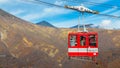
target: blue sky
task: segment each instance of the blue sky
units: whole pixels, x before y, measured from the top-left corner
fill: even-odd
[[[36,4],[21,0],[0,0],[0,8],[18,17],[31,22],[34,23],[36,23],[44,20],[49,22],[54,25],[58,27],[70,27],[76,25],[78,22],[78,17],[80,13],[75,11],[65,9],[52,6],[48,6],[43,4]],[[40,0],[43,1],[48,2],[53,4],[62,5],[60,6],[69,5],[77,6],[81,4],[81,3],[85,5],[84,6],[89,8],[90,9],[99,11],[101,14],[105,14],[112,15],[120,16],[120,4],[119,6],[120,1],[118,0],[74,0],[74,1],[78,1],[76,2],[71,2],[69,1],[73,1],[73,0],[64,1],[62,0]],[[80,19],[80,24],[91,24],[91,23],[95,25],[98,25],[103,28],[111,29],[116,28],[120,28],[119,25],[120,27],[120,19],[117,19],[115,18],[102,16],[90,14],[85,13],[84,18],[84,19],[82,22]],[[84,1],[86,2],[83,2]]]

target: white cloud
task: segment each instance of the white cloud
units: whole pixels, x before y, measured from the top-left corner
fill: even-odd
[[[22,17],[24,19],[30,21],[37,19],[46,18],[46,17],[50,17],[62,14],[66,14],[70,12],[71,11],[68,11],[64,9],[60,9],[55,7],[50,7],[52,8],[44,8],[41,12],[35,13],[30,13]]]
[[[113,27],[111,25],[112,21],[111,23],[111,20],[102,20],[102,21],[99,26],[101,27],[99,28],[109,29],[113,29]]]
[[[2,3],[6,3],[10,1],[8,0],[0,0],[0,5]]]
[[[95,5],[99,5],[103,3],[110,1],[108,0],[96,0],[98,1],[94,0],[85,0],[85,3],[84,0],[83,1],[83,5],[84,4],[88,6],[89,7],[94,7]],[[79,1],[75,1],[78,2],[79,5]],[[75,0],[71,0],[73,1]],[[68,1],[69,1],[70,0],[68,0]]]
[[[28,21],[31,21],[39,18],[40,16],[40,14],[34,13],[32,14],[28,14],[23,16],[22,19],[24,19]]]
[[[67,10],[54,7],[50,7],[52,8],[45,8],[43,11],[43,12],[46,16],[47,14],[54,15],[65,14],[70,12]]]
[[[61,21],[54,24],[55,26],[60,27],[65,27],[63,28],[67,27],[66,28],[74,26],[78,24],[78,19],[72,19],[65,21]]]
[[[21,15],[19,14],[26,12],[24,10],[18,9],[20,10],[15,10],[10,12],[11,14],[16,15]]]
[[[55,1],[54,5],[55,4],[58,5],[62,5],[67,2],[63,1]]]
[[[112,15],[120,16],[119,14],[120,12],[120,10],[117,11],[110,14]]]
[[[86,18],[87,19],[86,22],[98,20],[100,20],[104,18],[107,18],[112,19],[112,17],[105,16],[99,15],[93,15]],[[117,12],[113,12],[117,9],[109,9],[107,10],[106,10],[102,12],[99,13],[101,14],[114,15],[115,13],[119,13]],[[109,13],[111,14],[108,14]],[[114,18],[113,17],[113,19],[114,19]]]
[[[99,12],[100,14],[104,14],[109,13],[115,10],[116,9],[109,9],[102,12]],[[96,15],[93,15],[89,17],[89,19],[92,18],[96,19]]]
[[[43,7],[45,8],[40,11],[42,12],[30,13],[29,13],[22,17],[24,19],[30,21],[36,20],[37,19],[46,18],[59,15],[64,14],[66,14],[70,12],[69,10],[64,9],[57,7],[51,7],[47,6],[49,7]],[[62,1],[55,1],[54,4],[59,5],[61,5],[65,3]]]
[[[101,3],[99,4],[104,3],[108,1],[110,0],[101,0],[95,1],[97,0],[93,0],[90,2]]]
[[[90,21],[91,21],[99,19],[105,17],[103,18],[107,18],[107,16],[102,16],[96,15],[92,15],[87,18],[89,22]],[[116,8],[111,8],[109,9],[98,13],[103,14],[104,14],[111,13],[109,14],[113,13],[114,10],[115,12]],[[96,0],[92,0],[91,2],[100,3],[100,4],[110,1],[108,0],[100,0],[96,2]]]
[[[111,24],[111,20],[103,20],[100,25],[100,26],[104,27],[105,26],[109,26]]]
[[[102,12],[101,13],[103,14],[111,12],[117,9],[112,8],[111,10],[111,8]]]
[[[70,12],[69,10],[68,12],[68,10],[57,7],[47,7],[49,8],[44,8],[42,14],[43,12],[43,17],[53,16],[62,14],[66,14]],[[59,5],[65,4],[64,3],[64,1],[55,1],[54,4]]]
[[[117,20],[115,21],[111,24],[113,28],[118,29],[120,29],[120,20]]]

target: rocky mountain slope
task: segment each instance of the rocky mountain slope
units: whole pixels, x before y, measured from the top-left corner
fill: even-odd
[[[120,37],[120,30],[111,30],[93,29],[89,29],[89,31],[94,31],[98,32],[99,36],[99,56],[97,60],[98,60],[99,64],[97,65],[91,62],[76,60],[68,60],[67,53],[67,36],[68,32],[75,31],[77,30],[75,29],[58,29],[50,27],[39,26],[28,22],[14,16],[0,9],[0,67],[3,68],[114,68],[120,68],[120,41],[119,43]]]

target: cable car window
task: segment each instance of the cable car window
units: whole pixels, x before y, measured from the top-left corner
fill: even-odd
[[[92,46],[96,46],[96,39],[95,35],[90,35],[89,38],[89,45]]]
[[[77,42],[76,44],[76,37],[77,36],[74,35],[70,36],[70,46],[76,46]]]
[[[80,36],[80,42],[81,46],[85,46],[86,45],[85,41],[86,43],[86,37],[82,36]]]

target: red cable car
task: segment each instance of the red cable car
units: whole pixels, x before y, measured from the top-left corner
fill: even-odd
[[[96,62],[96,58],[98,55],[98,34],[95,32],[72,32],[68,34],[68,55],[70,60],[72,57],[76,57],[81,59],[82,57],[82,60],[87,60],[85,59]]]
[[[92,59],[98,56],[98,34],[95,32],[72,32],[68,34],[68,56],[71,57],[87,57],[87,60],[90,56]]]
[[[83,25],[84,29],[81,33],[79,30],[80,25],[78,22],[78,32],[72,32],[68,34],[68,53],[69,59],[74,57],[79,58],[83,60],[87,60],[85,59],[90,60],[91,60],[96,62],[96,58],[98,55],[98,36],[97,32],[88,32],[85,27],[85,25]],[[98,14],[98,12],[96,11],[91,10],[87,8],[82,5],[81,6],[77,7],[79,6],[75,7],[77,6],[64,6],[67,8],[79,11],[82,13],[82,21],[83,19],[83,15],[86,11],[86,13]]]

